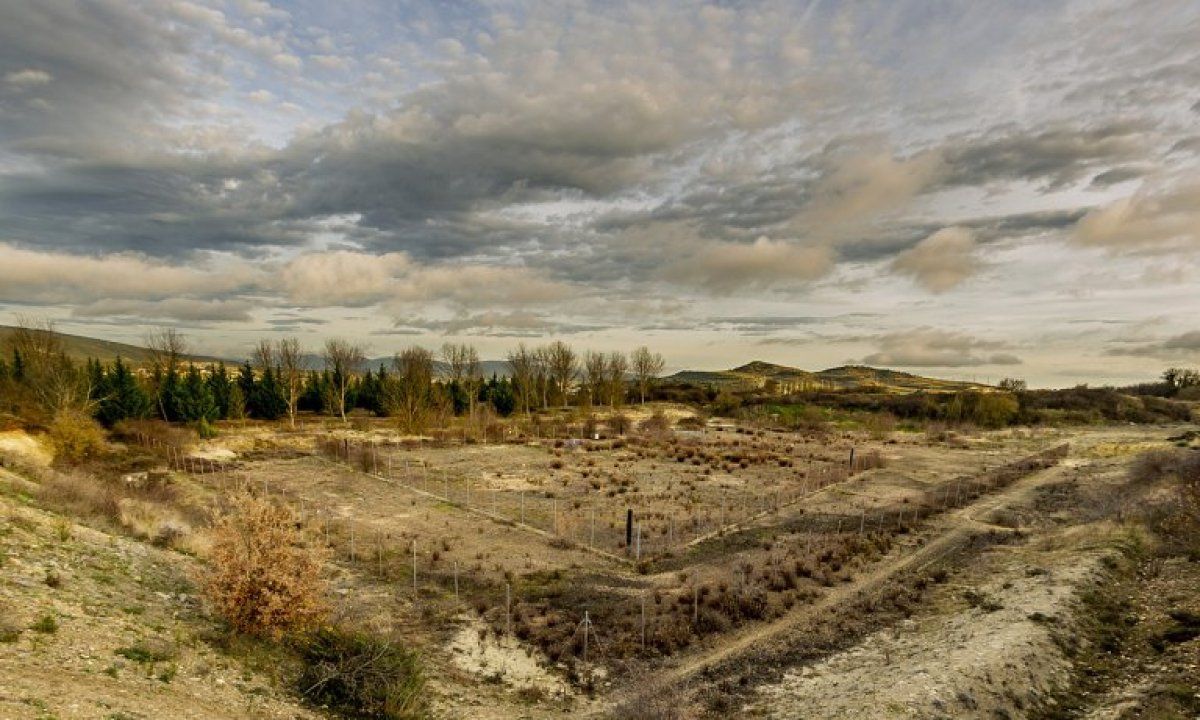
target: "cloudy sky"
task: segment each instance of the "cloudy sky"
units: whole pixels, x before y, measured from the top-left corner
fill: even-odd
[[[1167,364],[1200,362],[1200,5],[1194,2],[800,2],[530,2],[175,0],[0,0],[0,324],[23,314],[53,318],[64,331],[135,342],[153,325],[178,324],[202,350],[238,357],[260,336],[292,334],[314,348],[329,336],[357,337],[382,356],[408,345],[468,340],[496,359],[515,342],[553,336],[600,350],[651,344],[675,367],[720,368],[757,358],[814,368],[859,361],[947,377],[1024,377],[1038,385],[1122,382],[1154,376]]]

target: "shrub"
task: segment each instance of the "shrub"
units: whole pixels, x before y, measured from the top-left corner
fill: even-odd
[[[663,435],[667,433],[670,427],[670,422],[664,413],[660,410],[656,410],[652,415],[642,421],[638,428],[644,433],[652,435]]]
[[[692,715],[678,692],[666,686],[647,683],[636,690],[633,697],[617,705],[612,716],[616,720],[684,720]]]
[[[212,608],[237,632],[278,638],[283,632],[311,628],[327,615],[324,571],[325,551],[307,542],[291,509],[248,495],[243,495],[235,500],[235,509],[219,518],[215,523],[208,571],[202,580],[205,595]]]
[[[52,614],[48,613],[40,618],[29,627],[34,631],[45,634],[53,634],[57,633],[59,626],[56,617]]]
[[[627,415],[618,412],[611,415],[607,420],[607,424],[611,432],[617,435],[624,435],[630,430],[632,423],[630,419]]]
[[[361,631],[326,626],[304,636],[297,642],[297,649],[304,663],[304,668],[297,681],[298,691],[312,703],[332,709],[351,717],[402,720],[425,717],[424,676],[418,656],[389,639]]]
[[[48,439],[54,449],[56,458],[70,464],[78,463],[101,454],[105,446],[104,434],[100,425],[87,415],[76,411],[61,411],[55,415],[48,432]]]

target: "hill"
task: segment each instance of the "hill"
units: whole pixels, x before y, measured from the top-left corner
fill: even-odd
[[[133,365],[145,365],[150,363],[153,357],[151,351],[141,346],[58,332],[54,332],[62,342],[65,352],[72,360],[83,361],[89,358],[94,358],[106,363],[111,362],[118,356]],[[9,339],[18,328],[11,326],[0,326],[0,349],[7,355]],[[201,363],[217,362],[221,358],[199,355],[185,356],[185,361]]]
[[[969,389],[990,389],[984,384],[931,378],[894,370],[854,365],[836,367],[814,372],[762,361],[754,361],[732,369],[720,371],[702,371],[684,370],[667,377],[666,381],[700,385],[708,385],[731,390],[748,390],[770,388],[780,393],[826,390],[866,390],[901,393],[921,391],[932,392],[953,392]]]

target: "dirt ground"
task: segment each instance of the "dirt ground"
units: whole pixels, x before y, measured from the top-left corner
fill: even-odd
[[[766,674],[744,675],[733,707],[707,711],[710,716],[813,717],[1027,717],[1079,683],[1060,643],[1086,589],[1109,582],[1127,530],[1096,521],[1136,453],[1160,446],[1179,428],[1118,427],[978,433],[945,439],[910,433],[809,436],[737,428],[576,442],[548,440],[500,444],[438,444],[372,431],[278,430],[250,425],[189,448],[189,457],[207,461],[174,475],[197,505],[246,487],[290,504],[333,549],[332,588],[342,615],[399,636],[422,652],[429,670],[435,718],[602,716],[647,680],[711,690],[768,649],[782,659]],[[272,671],[231,657],[207,639],[212,630],[190,582],[203,551],[201,522],[184,511],[149,513],[143,536],[153,536],[153,521],[192,522],[196,536],[181,553],[75,522],[38,508],[30,481],[8,473],[0,477],[0,619],[20,632],[0,647],[0,717],[316,717],[289,694]],[[796,653],[794,646],[814,623],[937,564],[948,576],[924,590],[914,609],[850,629],[821,653]],[[1161,686],[1148,658],[1094,705],[1095,717],[1117,717]],[[1070,443],[1069,457],[991,485],[986,481],[1063,442]],[[38,459],[27,438],[7,438],[0,452]],[[879,467],[847,474],[850,449]],[[625,547],[626,511],[633,510],[640,543]],[[1196,653],[1185,644],[1170,667],[1186,669]],[[1169,610],[1142,594],[1146,614],[1162,619]],[[55,633],[30,629],[49,613],[57,620]],[[733,602],[728,620],[696,622]],[[349,459],[328,451],[332,438],[352,449]],[[580,626],[589,639],[589,663],[581,663]],[[47,677],[67,678],[66,691],[53,692]],[[151,660],[129,648],[167,648]],[[1191,569],[1151,578],[1164,586]],[[991,538],[981,550],[962,551],[978,538]],[[760,604],[743,612],[746,597]]]

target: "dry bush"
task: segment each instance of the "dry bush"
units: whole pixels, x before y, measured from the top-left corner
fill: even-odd
[[[191,442],[194,438],[193,433],[185,428],[172,425],[160,420],[138,420],[129,419],[118,422],[112,429],[113,437],[128,443],[139,443],[144,440],[151,444],[156,443],[165,446],[183,447]]]
[[[101,455],[105,449],[105,440],[104,431],[98,423],[85,413],[72,410],[65,410],[57,413],[50,425],[47,435],[57,460],[70,464],[75,464]]]
[[[686,705],[682,696],[676,688],[647,684],[636,689],[633,697],[621,703],[614,708],[612,716],[613,720],[687,720],[696,714]]]
[[[118,522],[121,514],[120,505],[121,495],[120,488],[113,483],[74,471],[65,473],[53,472],[44,477],[38,490],[39,499],[47,505],[63,512],[79,517],[99,517]]]
[[[607,426],[612,433],[618,435],[625,435],[632,427],[632,422],[628,416],[623,413],[618,412],[610,415],[606,422]]]
[[[663,436],[670,430],[670,422],[664,413],[660,410],[656,410],[652,415],[642,421],[639,425],[639,430],[643,433],[656,436]]]
[[[897,418],[889,412],[870,413],[864,421],[863,425],[873,440],[883,440],[889,437],[896,427],[897,423]]]
[[[293,512],[288,508],[247,494],[235,499],[233,509],[217,519],[212,530],[212,543],[207,572],[202,580],[205,595],[212,608],[237,632],[277,638],[285,632],[313,627],[327,616],[325,569],[326,551],[308,542]]]
[[[304,697],[318,706],[335,709],[350,717],[405,720],[426,717],[425,678],[418,656],[389,639],[365,632],[338,628],[322,628],[298,640],[297,648],[305,666],[297,682],[297,688]]]

